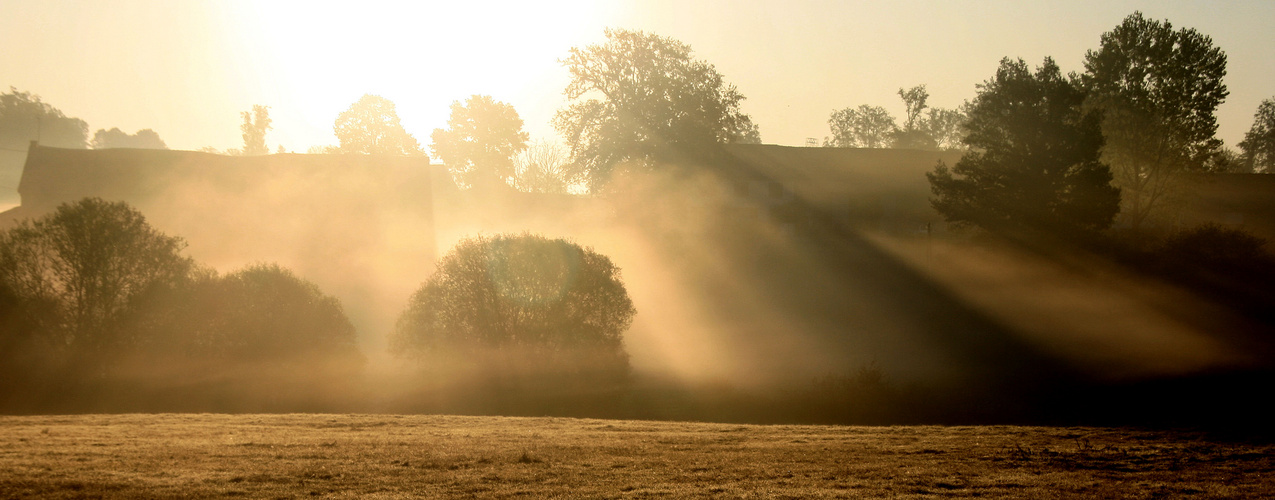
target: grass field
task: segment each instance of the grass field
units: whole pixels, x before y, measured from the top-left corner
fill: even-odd
[[[248,497],[261,498],[326,497],[391,498],[417,497],[625,498],[666,497],[774,498],[937,497],[1096,498],[1261,498],[1275,495],[1275,445],[1214,440],[1200,433],[1119,429],[994,426],[976,427],[889,427],[777,426],[542,418],[368,415],[304,415],[131,414],[115,415],[0,417],[0,498]]]

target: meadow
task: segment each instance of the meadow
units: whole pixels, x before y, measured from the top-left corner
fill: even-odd
[[[1022,498],[1263,498],[1275,493],[1275,446],[1263,441],[1229,440],[1201,432],[1082,427],[967,426],[899,426],[881,427],[729,424],[551,418],[308,414],[126,414],[122,415],[0,416],[0,498],[251,497],[407,498],[411,497],[558,498],[859,498],[1007,497]]]

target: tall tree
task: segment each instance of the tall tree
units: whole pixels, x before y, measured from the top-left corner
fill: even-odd
[[[131,135],[117,128],[113,128],[109,130],[103,129],[96,131],[90,145],[94,149],[128,148],[147,149],[168,149],[163,140],[152,129],[142,129]]]
[[[605,43],[571,50],[564,62],[572,78],[564,94],[572,102],[555,116],[554,125],[571,147],[574,171],[587,179],[591,188],[598,188],[606,182],[617,164],[627,161],[649,167],[662,160],[678,158],[678,153],[698,150],[708,144],[760,142],[760,136],[750,117],[739,110],[744,96],[707,62],[693,59],[689,45],[673,39],[637,31],[607,29]]]
[[[1275,173],[1275,98],[1263,100],[1257,110],[1254,117],[1254,122],[1239,145],[1243,153],[1242,160],[1247,167],[1247,171],[1269,173]]]
[[[1050,234],[1067,237],[1108,227],[1119,209],[1120,190],[1110,185],[1111,172],[1098,158],[1103,141],[1098,117],[1081,109],[1086,94],[1075,79],[1064,77],[1052,59],[1047,58],[1034,74],[1023,60],[1003,59],[994,78],[982,84],[970,110],[965,141],[972,149],[951,169],[941,163],[928,176],[934,194],[933,205],[949,222],[976,225],[992,231],[1031,235]]]
[[[42,101],[40,97],[29,92],[20,92],[11,86],[9,93],[0,94],[0,147],[25,151],[32,140],[39,140],[42,145],[65,148],[84,149],[87,145],[88,125],[82,120],[64,115],[62,111]]]
[[[266,144],[265,138],[267,131],[271,129],[272,121],[269,117],[269,107],[262,105],[253,105],[251,112],[245,111],[241,113],[244,122],[241,126],[242,136],[245,144],[241,154],[252,156],[269,154],[269,149]]]
[[[569,176],[568,168],[570,152],[561,144],[554,142],[537,141],[514,158],[515,167],[514,186],[521,191],[536,193],[566,194],[577,181]]]
[[[892,140],[892,147],[903,149],[917,149],[930,150],[937,149],[936,142],[927,129],[923,113],[928,107],[927,103],[929,95],[924,85],[919,85],[909,89],[899,88],[898,94],[904,102],[906,112],[905,121],[902,127],[898,127],[894,130]]]
[[[929,137],[928,143],[936,149],[946,151],[964,149],[964,126],[968,118],[965,109],[929,108],[921,124],[922,131]]]
[[[339,151],[345,153],[401,155],[415,156],[424,154],[417,140],[403,129],[393,102],[381,96],[366,94],[337,117],[334,126],[334,131],[339,141]]]
[[[897,128],[894,117],[884,108],[877,106],[861,105],[857,108],[847,108],[832,112],[828,122],[833,137],[825,140],[825,147],[843,147],[882,148],[888,146]]]
[[[1123,189],[1122,217],[1134,231],[1143,228],[1149,219],[1175,203],[1183,188],[1181,173],[1201,170],[1222,144],[1215,136],[1217,125],[1214,111],[1229,93],[1222,80],[1226,73],[1226,56],[1208,37],[1192,29],[1174,29],[1169,22],[1146,19],[1137,11],[1111,31],[1103,34],[1100,49],[1087,51],[1083,81],[1089,93],[1088,105],[1103,112],[1103,131],[1106,141],[1103,159],[1111,165],[1116,184]]]
[[[433,154],[444,162],[460,184],[472,187],[508,184],[516,173],[512,157],[527,148],[528,134],[522,130],[523,122],[512,105],[494,100],[491,96],[473,95],[464,102],[453,102],[447,129],[435,129],[431,136],[433,143],[431,147]]]

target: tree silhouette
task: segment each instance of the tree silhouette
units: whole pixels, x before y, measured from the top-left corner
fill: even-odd
[[[424,155],[417,140],[403,129],[393,102],[380,96],[367,94],[363,96],[348,109],[340,114],[335,121],[334,131],[339,141],[339,151],[344,153],[400,155]]]
[[[113,128],[109,130],[103,129],[96,131],[90,145],[94,149],[128,148],[147,149],[168,149],[165,143],[160,138],[157,133],[150,129],[142,129],[131,135],[117,128]]]
[[[1103,112],[1103,131],[1105,138],[1104,160],[1111,165],[1116,184],[1123,190],[1122,216],[1135,231],[1141,229],[1148,218],[1175,202],[1182,188],[1181,173],[1201,170],[1222,144],[1215,136],[1216,128],[1215,109],[1229,94],[1222,80],[1226,73],[1226,55],[1208,37],[1190,29],[1174,30],[1170,22],[1149,20],[1137,11],[1111,31],[1103,34],[1100,49],[1087,51],[1083,81],[1089,93],[1088,105]]]
[[[1275,98],[1263,100],[1256,111],[1253,124],[1239,145],[1243,153],[1243,161],[1249,171],[1254,172],[1275,173]]]
[[[241,126],[242,136],[245,143],[241,154],[251,156],[269,154],[269,149],[266,144],[265,138],[267,131],[272,128],[269,116],[269,107],[261,105],[253,105],[251,112],[245,111],[240,114],[244,122]]]
[[[569,177],[568,166],[570,152],[559,143],[540,141],[532,144],[514,159],[515,171],[514,186],[523,192],[566,194],[572,185],[576,183],[576,179]]]
[[[435,156],[444,162],[457,180],[464,186],[490,186],[507,184],[515,174],[513,156],[527,148],[528,135],[522,131],[523,122],[511,105],[493,100],[490,96],[474,95],[467,99],[465,103],[453,102],[447,130],[437,129],[433,130],[431,148]]]
[[[757,128],[739,106],[745,97],[731,85],[727,85],[712,64],[692,58],[690,46],[673,39],[637,31],[607,29],[605,43],[582,48],[572,48],[564,63],[571,75],[571,82],[564,92],[570,104],[555,115],[554,126],[565,138],[572,151],[574,173],[586,178],[591,189],[599,188],[606,182],[617,164],[628,161],[648,167],[659,162],[677,158],[679,153],[699,150],[708,144],[761,142]]]
[[[30,141],[39,140],[41,144],[54,147],[82,149],[87,146],[88,126],[83,120],[66,116],[58,109],[42,101],[40,97],[29,92],[20,92],[11,86],[10,92],[0,94],[0,147],[25,151],[29,145]]]
[[[994,78],[980,85],[978,94],[971,108],[965,141],[971,148],[952,169],[941,163],[928,176],[934,194],[933,205],[949,222],[976,225],[993,231],[1024,235],[1050,234],[1067,237],[1108,227],[1119,208],[1120,190],[1110,185],[1111,175],[1107,166],[1098,160],[1103,142],[1098,117],[1081,109],[1085,94],[1077,81],[1063,77],[1054,61],[1048,57],[1034,75],[1023,60],[1015,60],[1003,59]]]
[[[607,257],[564,240],[531,235],[465,238],[439,262],[437,270],[410,299],[407,310],[400,316],[392,343],[396,352],[407,355],[423,353],[517,351],[546,361],[560,355],[582,354],[594,359],[602,359],[606,371],[628,371],[621,337],[636,314],[615,266]]]
[[[930,150],[937,149],[937,143],[924,126],[925,116],[921,114],[929,107],[927,103],[929,95],[924,85],[919,85],[910,89],[900,88],[898,94],[904,102],[906,111],[904,126],[894,129],[892,140],[892,147],[903,149],[915,149]]]
[[[179,254],[185,244],[180,238],[165,235],[151,227],[140,212],[122,202],[107,202],[98,198],[86,198],[77,203],[60,205],[54,213],[34,221],[26,220],[0,234],[0,280],[24,302],[37,305],[35,318],[40,334],[48,338],[50,344],[64,347],[76,354],[99,357],[137,342],[130,332],[117,328],[137,298],[159,287],[172,287],[188,278],[194,267],[193,261]]]
[[[825,142],[824,146],[841,147],[882,148],[890,144],[891,139],[897,128],[894,117],[884,108],[878,106],[860,105],[857,109],[847,108],[833,112],[828,121],[833,136]]]

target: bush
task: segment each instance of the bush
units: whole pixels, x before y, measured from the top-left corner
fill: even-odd
[[[526,234],[464,239],[439,262],[437,270],[411,298],[405,312],[400,316],[391,344],[396,354],[425,360],[433,369],[469,375],[465,380],[490,393],[542,394],[545,389],[560,393],[591,390],[623,380],[629,369],[622,337],[636,312],[619,276],[619,270],[607,257],[567,241]]]

